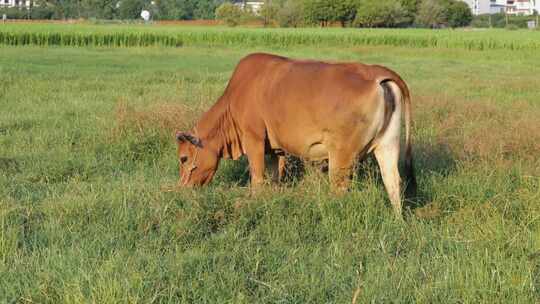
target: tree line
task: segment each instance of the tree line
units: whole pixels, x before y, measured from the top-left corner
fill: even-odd
[[[457,27],[469,25],[473,18],[470,8],[465,2],[457,0],[343,0],[339,1],[331,0],[274,0],[266,2],[261,14],[265,21],[276,22],[281,26],[321,25],[322,27],[337,23],[342,26],[365,27],[408,27],[412,26],[425,27]]]
[[[231,25],[234,25],[251,20],[260,20],[267,26],[278,26],[287,27],[340,25],[344,27],[408,27],[412,26],[433,28],[442,27],[457,27],[469,25],[473,19],[470,8],[461,0],[266,0],[260,11],[256,14],[250,10],[240,8],[247,6],[245,0],[235,4],[225,0],[33,0],[30,9],[4,8],[0,10],[0,14],[7,13],[9,18],[58,19],[139,19],[141,10],[148,10],[154,20],[179,20],[220,19]]]

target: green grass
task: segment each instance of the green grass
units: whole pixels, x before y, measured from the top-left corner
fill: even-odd
[[[540,301],[540,99],[539,57],[532,51],[472,51],[444,48],[364,47],[328,46],[314,47],[224,46],[220,47],[199,45],[180,48],[132,48],[0,47],[0,298],[0,302],[71,303],[163,302],[172,303],[350,303],[358,290],[358,303],[534,303]],[[209,107],[221,93],[236,63],[242,56],[255,51],[267,51],[295,57],[355,61],[384,64],[398,71],[410,84],[413,94],[415,125],[415,150],[421,198],[401,223],[395,220],[373,160],[362,166],[349,194],[336,198],[330,193],[326,176],[309,167],[305,176],[294,183],[278,187],[271,186],[253,197],[246,186],[246,161],[223,162],[213,184],[206,189],[169,191],[177,179],[173,132],[190,124],[200,111]]]
[[[501,30],[446,30],[406,29],[315,29],[311,28],[291,29],[247,28],[205,27],[133,25],[101,25],[79,24],[68,25],[56,24],[3,24],[0,28],[0,45],[35,45],[48,46],[52,45],[71,46],[115,46],[122,47],[145,46],[165,46],[174,47],[200,45],[230,45],[251,47],[255,46],[278,47],[284,48],[296,46],[332,46],[336,45],[347,46],[383,45],[419,48],[453,48],[475,50],[505,49],[510,50],[540,50],[540,33],[528,30],[513,31]]]

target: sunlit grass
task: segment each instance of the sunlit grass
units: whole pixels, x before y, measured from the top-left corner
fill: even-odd
[[[264,47],[198,47],[174,48],[84,48],[0,47],[0,302],[73,303],[160,302],[189,303],[349,303],[357,290],[358,302],[443,303],[532,303],[540,301],[540,143],[539,120],[540,81],[535,68],[540,60],[527,51],[468,51],[460,49],[417,49],[386,47],[296,47],[287,49]],[[326,176],[308,165],[306,176],[283,186],[269,186],[256,196],[248,194],[246,160],[223,162],[213,184],[206,189],[170,191],[177,179],[173,134],[177,128],[186,128],[219,97],[238,59],[252,51],[269,51],[296,57],[360,61],[387,65],[399,72],[412,87],[415,123],[415,151],[421,198],[401,223],[395,220],[374,162],[370,160],[359,168],[352,190],[342,198],[331,195]]]
[[[452,48],[474,50],[504,49],[509,50],[540,50],[540,32],[527,30],[515,31],[478,29],[474,30],[381,29],[347,29],[335,28],[325,29],[303,28],[296,29],[240,28],[179,26],[135,25],[106,25],[74,24],[70,25],[60,24],[33,24],[3,24],[0,28],[0,44],[13,46],[30,45],[50,46],[54,45],[82,47],[87,46],[137,47],[156,46],[176,47],[197,45],[214,46],[230,45],[251,47],[256,46],[284,48],[298,46],[358,46],[381,45],[421,48]]]

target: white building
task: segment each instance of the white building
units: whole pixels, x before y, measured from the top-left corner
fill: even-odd
[[[31,3],[31,0],[0,0],[0,7],[30,7]]]
[[[248,9],[255,14],[258,15],[261,9],[264,4],[264,1],[260,0],[261,1],[247,1],[237,2],[234,4],[240,7],[240,8],[244,10],[248,10]]]
[[[490,14],[505,13],[507,6],[507,0],[490,0]]]
[[[540,0],[462,0],[467,3],[471,9],[473,15],[491,14],[500,13],[506,13],[510,15],[532,15],[535,10],[540,12]]]
[[[535,0],[508,0],[506,13],[510,15],[526,15],[524,16],[532,15],[537,5],[537,4]]]
[[[491,13],[491,0],[462,0],[467,3],[471,9],[473,15],[478,15],[487,14]]]

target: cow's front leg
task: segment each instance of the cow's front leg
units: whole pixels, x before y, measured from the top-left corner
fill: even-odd
[[[246,152],[250,168],[251,186],[254,189],[258,188],[264,183],[265,161],[264,155],[265,149],[264,141],[260,141],[252,139],[247,139],[249,140],[245,140],[246,144]]]
[[[345,150],[336,149],[336,150],[329,152],[329,173],[331,185],[333,190],[339,194],[346,192],[349,187],[351,178],[352,170],[354,166],[355,154]]]

